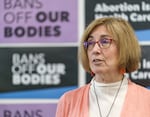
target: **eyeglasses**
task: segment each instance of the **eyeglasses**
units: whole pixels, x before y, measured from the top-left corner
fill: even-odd
[[[91,40],[87,41],[86,40],[83,44],[85,48],[85,49],[89,49],[89,50],[93,49],[93,48],[97,42],[97,44],[98,44],[100,48],[104,49],[109,48],[113,40],[114,39],[104,38],[99,39],[101,40],[95,41]]]

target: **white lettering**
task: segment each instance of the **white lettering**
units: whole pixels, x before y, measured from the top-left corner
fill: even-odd
[[[143,14],[131,13],[130,18],[132,22],[150,22],[150,14]]]
[[[121,12],[119,11],[123,12],[127,12],[140,11],[140,5],[138,4],[128,4],[127,2],[123,2],[123,3],[112,5],[113,4],[109,5],[105,3],[99,4],[101,3],[97,4],[96,5],[94,11],[97,12]]]

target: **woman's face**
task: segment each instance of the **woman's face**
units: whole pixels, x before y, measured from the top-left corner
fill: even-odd
[[[114,72],[118,72],[118,52],[116,44],[111,34],[106,30],[105,26],[98,26],[92,31],[88,38],[88,41],[89,45],[87,49],[87,52],[89,60],[89,64],[92,71],[93,72],[96,74],[107,73]],[[93,45],[93,42],[97,42],[95,43]]]

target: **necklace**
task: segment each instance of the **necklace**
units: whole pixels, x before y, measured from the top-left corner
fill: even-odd
[[[118,95],[121,88],[124,77],[123,75],[123,77],[120,84],[118,89],[115,95],[112,103],[107,115],[105,116],[108,117],[109,117],[111,111],[114,104],[116,100]],[[94,92],[96,99],[99,112],[100,117],[102,117],[102,114],[100,106],[98,99],[98,95],[97,95],[95,86],[95,82],[93,81]],[[95,80],[95,79],[94,78],[94,80]]]

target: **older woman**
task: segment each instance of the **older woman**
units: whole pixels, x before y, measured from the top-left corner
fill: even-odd
[[[141,51],[140,46],[136,37],[133,29],[129,23],[123,19],[119,18],[107,17],[109,18],[103,18],[95,20],[87,27],[83,35],[79,49],[79,56],[82,64],[85,71],[91,73],[93,77],[90,83],[82,87],[66,93],[62,96],[58,104],[57,112],[56,117],[150,117],[150,91],[147,89],[131,82],[128,78],[124,77],[124,74],[132,72],[138,69],[141,56]]]

